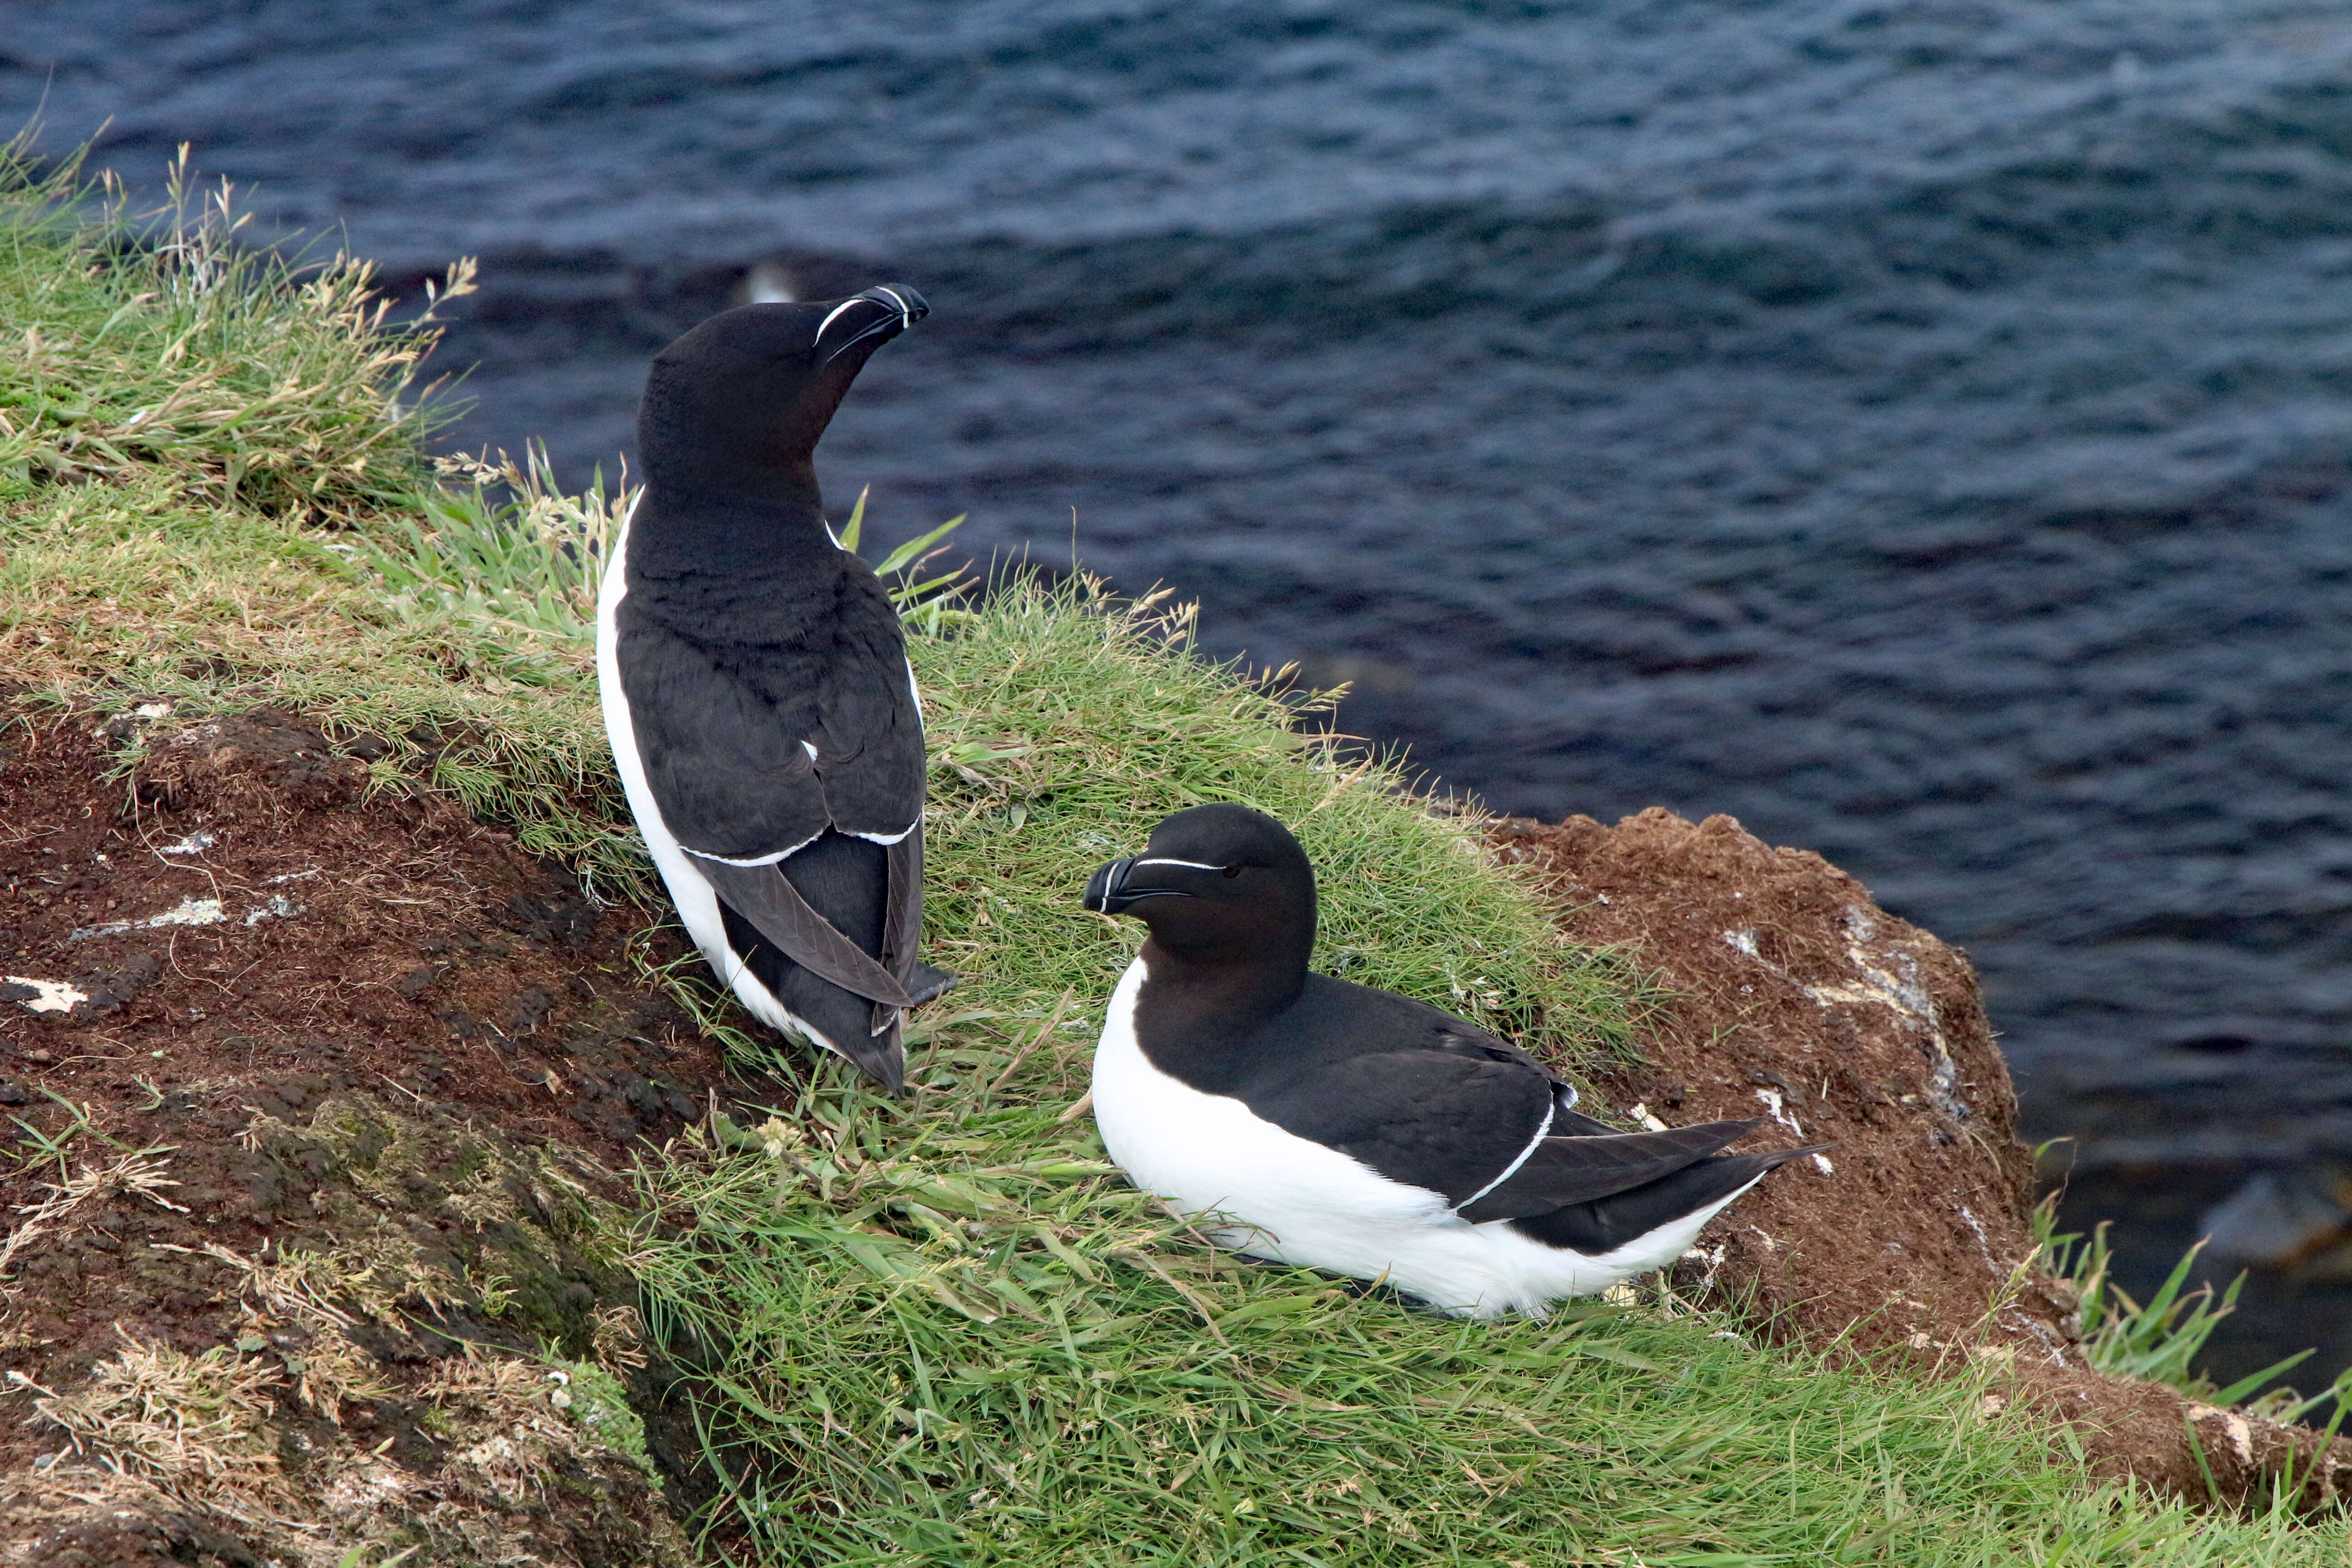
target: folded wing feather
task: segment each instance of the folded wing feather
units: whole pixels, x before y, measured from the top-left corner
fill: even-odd
[[[1711,1156],[1762,1124],[1757,1121],[1725,1121],[1660,1131],[1545,1138],[1516,1173],[1456,1212],[1475,1223],[1530,1216],[1616,1194],[1654,1182]]]

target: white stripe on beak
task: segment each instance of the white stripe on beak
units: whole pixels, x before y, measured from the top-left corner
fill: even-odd
[[[864,302],[874,302],[857,298],[853,298],[844,301],[826,316],[821,323],[815,335],[814,342],[821,342],[831,322],[844,311],[857,304]]]

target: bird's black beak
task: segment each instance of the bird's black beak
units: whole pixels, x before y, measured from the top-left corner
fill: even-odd
[[[904,284],[876,285],[837,306],[821,322],[811,349],[811,363],[821,367],[858,343],[877,338],[887,342],[929,314],[928,304],[919,293]]]
[[[1082,907],[1089,912],[1118,913],[1111,906],[1112,900],[1123,893],[1125,879],[1132,865],[1131,859],[1120,858],[1100,867],[1092,874],[1082,898]]]
[[[1126,912],[1133,904],[1153,898],[1193,896],[1179,889],[1133,885],[1129,879],[1136,861],[1131,858],[1120,858],[1097,868],[1089,880],[1083,898],[1083,907],[1089,911],[1115,915]]]

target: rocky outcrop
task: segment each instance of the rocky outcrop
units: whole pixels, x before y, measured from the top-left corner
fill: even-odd
[[[1654,807],[1610,827],[1582,816],[1554,826],[1507,818],[1488,827],[1495,857],[1533,873],[1569,940],[1622,950],[1660,988],[1642,1043],[1643,1063],[1597,1086],[1632,1117],[1676,1124],[1733,1117],[1768,1117],[1780,1142],[1833,1142],[1834,1147],[1765,1183],[1710,1226],[1675,1281],[1683,1291],[1750,1304],[1767,1332],[1930,1370],[1973,1368],[1994,1375],[1997,1400],[2025,1399],[2063,1418],[2097,1470],[2136,1476],[2189,1496],[2243,1500],[2290,1463],[2307,1496],[2332,1499],[2352,1475],[2352,1444],[2339,1439],[2320,1464],[2317,1433],[2202,1405],[2170,1388],[2098,1373],[2084,1363],[2071,1289],[2036,1269],[2030,1218],[2032,1156],[2015,1135],[2016,1102],[1965,954],[1877,908],[1861,883],[1811,852],[1767,846],[1726,816],[1694,824]]]

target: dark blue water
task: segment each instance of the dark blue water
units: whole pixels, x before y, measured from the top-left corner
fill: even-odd
[[[485,271],[446,356],[475,363],[470,441],[545,439],[573,475],[625,448],[645,357],[772,261],[807,296],[904,277],[936,312],[870,370],[824,450],[836,500],[870,481],[885,539],[967,510],[966,542],[1066,560],[1071,546],[1133,588],[1161,579],[1203,599],[1210,646],[1357,682],[1344,718],[1510,812],[1731,811],[1769,839],[1818,848],[1976,957],[2039,1133],[2077,1133],[2083,1201],[2137,1215],[2126,1243],[2160,1266],[2227,1200],[2244,1258],[2321,1251],[2352,1221],[2336,1194],[2352,1144],[2352,3],[1338,4],[917,3],[245,4],[18,3],[0,17],[0,116],[46,108],[51,146],[98,134],[103,160],[151,190],[178,141],[278,227],[333,226],[408,283],[469,252]],[[2276,1288],[2240,1352],[2352,1333],[2334,1296]]]

